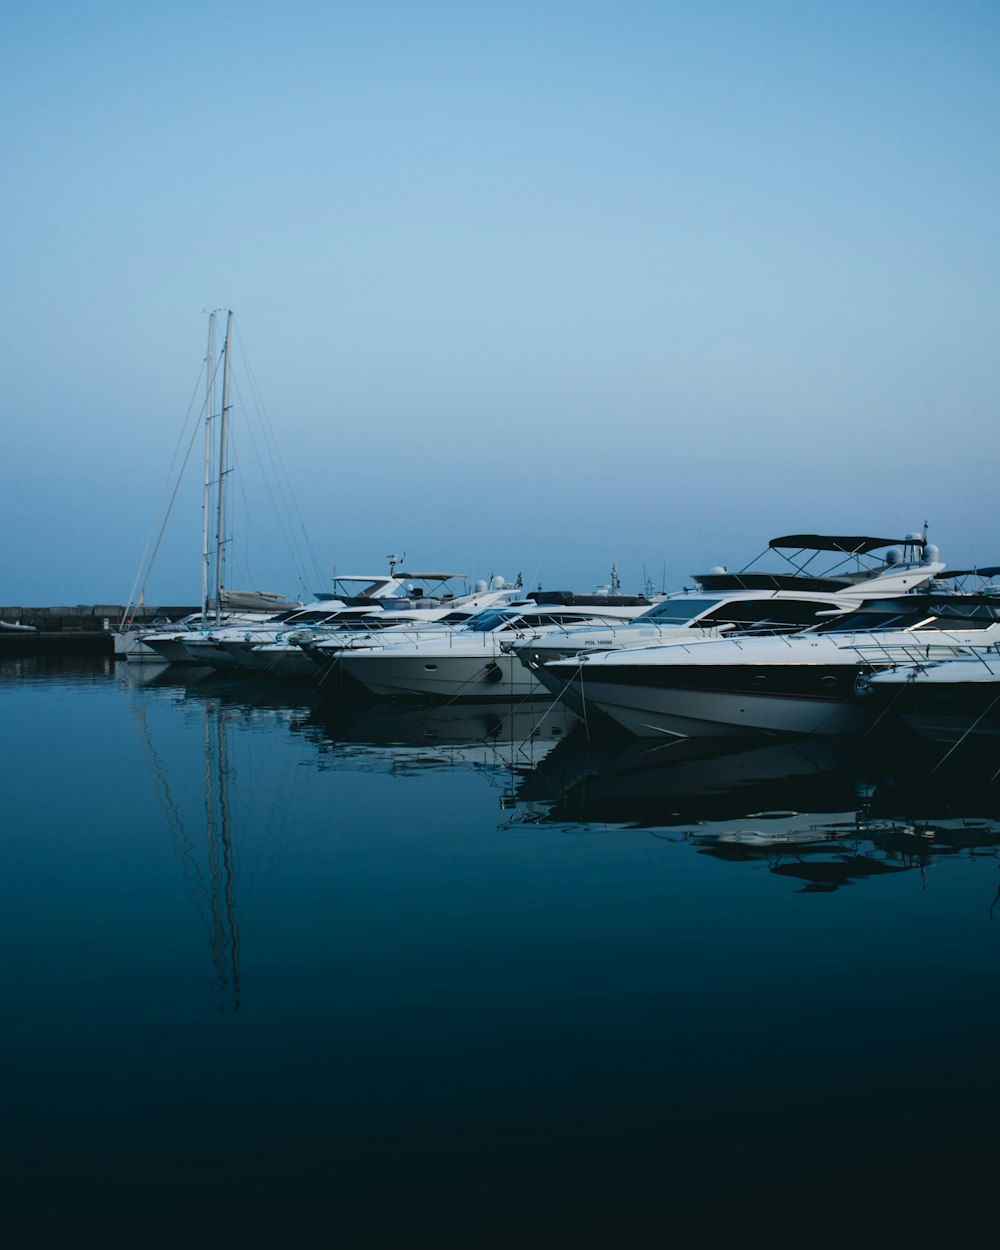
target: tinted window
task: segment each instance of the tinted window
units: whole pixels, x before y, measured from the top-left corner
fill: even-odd
[[[822,632],[867,632],[910,627],[927,614],[926,608],[918,615],[914,609],[893,605],[881,604],[877,606],[851,612],[822,627]]]
[[[683,625],[719,603],[719,598],[710,598],[664,600],[643,613],[640,619],[644,622],[652,621],[659,625]]]
[[[925,619],[917,626],[917,630],[928,629],[939,629],[946,630],[950,628],[963,630],[988,628],[997,623],[998,617],[998,610],[991,605],[982,604],[972,605],[956,605],[947,605],[944,610],[939,609],[932,614],[928,613],[931,619]]]
[[[838,604],[830,603],[790,600],[771,600],[764,599],[729,602],[710,613],[699,624],[716,626],[730,623],[738,630],[759,632],[792,630],[815,624],[818,612],[837,610]]]
[[[507,624],[518,617],[518,613],[511,611],[491,610],[480,614],[467,622],[466,629],[477,632],[489,632],[503,625]]]
[[[971,629],[986,628],[1000,620],[1000,605],[978,600],[930,600],[926,598],[902,596],[897,600],[883,600],[863,607],[823,627],[823,632],[878,632],[889,629],[910,629],[915,631],[933,629]]]

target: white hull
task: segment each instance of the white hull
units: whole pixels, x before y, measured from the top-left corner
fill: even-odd
[[[172,638],[162,637],[152,640],[145,645],[154,657],[163,662],[175,664],[188,664],[194,662],[185,648],[185,639],[182,635]]]
[[[545,689],[514,655],[481,651],[473,655],[393,654],[387,650],[382,653],[342,654],[342,669],[371,692],[381,697],[415,697],[441,700],[460,699],[516,699],[540,697],[546,694]]]
[[[115,631],[113,638],[113,654],[116,661],[131,661],[162,662],[161,656],[154,650],[142,642],[139,630],[131,629],[123,631]]]

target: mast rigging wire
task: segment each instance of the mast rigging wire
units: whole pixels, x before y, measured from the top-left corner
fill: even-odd
[[[134,607],[143,600],[149,577],[180,485],[205,408],[203,400],[200,413],[179,470],[151,554],[150,549],[156,527],[155,517],[160,514],[167,494],[194,405],[196,395],[201,387],[207,361],[199,372],[160,496],[144,549],[119,627],[123,629]],[[137,598],[136,593],[141,578],[142,584]]]

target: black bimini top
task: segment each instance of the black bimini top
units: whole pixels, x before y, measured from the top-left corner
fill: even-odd
[[[750,571],[733,573],[728,571],[720,574],[711,573],[694,575],[697,582],[705,591],[750,590],[770,591],[781,590],[826,593],[842,592],[849,583],[845,577],[832,577],[816,576],[800,573],[791,573]]]
[[[865,536],[829,536],[813,534],[796,534],[772,539],[769,543],[769,548],[798,549],[806,549],[818,551],[830,551],[853,555],[865,554],[878,549],[894,546],[926,546],[924,538],[893,539]]]
[[[771,539],[767,549],[779,551],[788,568],[772,572],[752,567],[756,562],[735,573],[724,569],[694,576],[704,590],[720,591],[735,588],[760,591],[791,590],[826,593],[851,587],[859,581],[873,576],[880,557],[871,557],[871,553],[884,548],[899,547],[927,547],[923,536],[899,539],[859,535],[792,534]],[[834,553],[840,557],[831,569],[806,571],[820,553]],[[870,566],[852,570],[847,567],[849,561],[865,556],[872,558]]]

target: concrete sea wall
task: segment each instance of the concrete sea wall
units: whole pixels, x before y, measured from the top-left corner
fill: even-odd
[[[54,650],[105,651],[113,654],[113,634],[122,620],[125,609],[121,604],[84,605],[32,607],[28,606],[0,606],[0,622],[34,627],[35,632],[6,629],[0,624],[0,654]],[[154,622],[178,620],[198,609],[186,605],[166,605],[142,609],[133,615],[133,624],[151,626]]]

